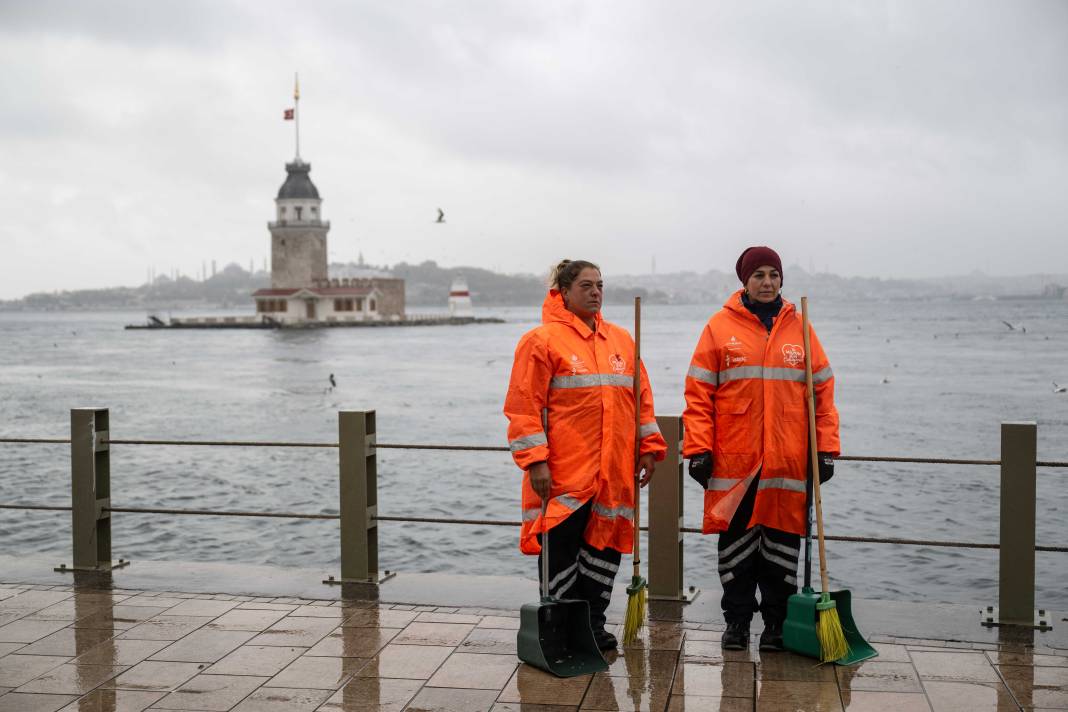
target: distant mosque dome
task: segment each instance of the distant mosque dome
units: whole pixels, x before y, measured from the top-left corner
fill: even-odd
[[[320,197],[317,189],[310,179],[309,173],[311,168],[311,164],[298,160],[286,164],[287,177],[280,189],[277,198],[282,199],[319,199]]]

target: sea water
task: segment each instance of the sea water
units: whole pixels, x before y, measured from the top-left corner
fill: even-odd
[[[146,320],[143,312],[0,313],[0,435],[11,437],[68,437],[71,407],[110,407],[111,438],[336,441],[338,410],[376,410],[379,442],[505,445],[505,421],[501,411],[516,341],[541,320],[539,304],[524,308],[480,308],[480,315],[503,317],[504,324],[402,328],[290,330],[122,330],[124,324]],[[844,455],[998,459],[1002,421],[1037,420],[1039,460],[1068,460],[1068,394],[1053,393],[1052,381],[1068,383],[1068,301],[914,301],[813,302],[812,319],[834,369]],[[337,450],[114,445],[111,454],[112,504],[118,506],[337,513]],[[840,462],[824,493],[827,530],[830,534],[976,542],[998,541],[1000,470],[995,467]],[[266,563],[337,571],[339,551],[337,521],[116,514],[112,525],[115,558]],[[507,453],[378,450],[379,515],[518,520],[520,475]],[[908,600],[996,603],[997,551],[971,549],[830,542],[831,586],[850,588],[856,596]],[[534,560],[519,554],[516,528],[382,522],[379,537],[381,569],[406,571],[536,576]],[[660,415],[682,413],[684,376],[701,328],[718,305],[644,306],[642,348]],[[69,504],[69,446],[0,444],[0,503]],[[58,562],[70,560],[69,512],[0,510],[0,553],[50,555]],[[1039,545],[1068,546],[1068,469],[1046,469],[1038,473],[1037,538]],[[685,582],[719,596],[714,537],[688,534],[685,540]],[[1037,554],[1037,604],[1068,610],[1068,553]],[[685,526],[701,526],[701,490],[685,478]],[[630,329],[634,320],[630,306],[608,306],[605,317]]]

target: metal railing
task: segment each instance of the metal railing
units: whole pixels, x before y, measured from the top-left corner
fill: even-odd
[[[73,566],[61,570],[106,570],[129,564],[124,560],[112,562],[110,521],[112,513],[121,513],[340,520],[341,576],[330,583],[376,583],[381,580],[378,562],[378,522],[400,522],[519,527],[520,521],[426,517],[382,516],[377,509],[377,449],[477,452],[509,452],[509,448],[502,446],[377,443],[375,411],[339,411],[339,442],[135,439],[110,439],[108,408],[84,408],[71,410],[71,438],[24,438],[0,437],[0,444],[71,444],[72,506],[19,503],[0,503],[0,509],[71,511]],[[111,445],[146,446],[337,448],[339,468],[339,514],[150,507],[112,507],[110,495],[110,449]],[[841,461],[1001,466],[1001,515],[1000,542],[993,543],[830,535],[825,538],[835,541],[999,550],[999,616],[1002,623],[1031,625],[1034,620],[1035,552],[1068,552],[1068,546],[1038,546],[1035,540],[1037,467],[1068,468],[1068,462],[1037,460],[1037,427],[1036,423],[1003,423],[1000,460],[865,456],[840,456]],[[700,533],[700,529],[683,527],[683,428],[680,416],[657,416],[658,425],[669,446],[666,458],[658,464],[649,491],[648,551],[650,596],[658,599],[687,600],[687,592],[683,582],[683,534]]]

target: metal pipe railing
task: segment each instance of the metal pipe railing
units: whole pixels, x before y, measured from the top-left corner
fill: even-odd
[[[0,505],[0,509],[71,511],[74,567],[59,570],[102,570],[127,565],[127,561],[111,562],[111,513],[123,513],[340,520],[341,577],[327,582],[379,583],[378,560],[378,522],[402,522],[504,526],[521,526],[515,521],[377,515],[377,449],[508,452],[503,446],[376,443],[374,411],[340,411],[337,443],[281,441],[110,439],[107,408],[72,409],[70,438],[0,438],[0,444],[71,444],[72,506],[11,503]],[[317,448],[336,448],[339,452],[339,514],[188,509],[156,507],[112,507],[110,503],[110,447],[116,445]],[[1068,553],[1068,547],[1035,545],[1035,492],[1038,467],[1068,468],[1068,461],[1037,461],[1037,425],[1030,423],[1003,423],[1000,460],[871,456],[841,456],[841,461],[1001,466],[1001,542],[991,543],[828,535],[830,541],[877,543],[1000,550],[999,597],[1001,623],[1029,625],[1033,622],[1035,552]],[[649,492],[650,524],[642,529],[649,532],[649,594],[660,599],[688,600],[683,583],[683,534],[700,533],[699,529],[682,527],[682,422],[679,416],[658,416],[658,424],[669,444],[667,458],[659,464]]]

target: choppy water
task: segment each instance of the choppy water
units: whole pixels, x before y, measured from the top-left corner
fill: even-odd
[[[539,308],[520,309],[484,310],[508,319],[507,324],[403,329],[336,329],[299,332],[249,331],[122,331],[122,324],[144,320],[140,313],[0,314],[0,434],[23,437],[66,437],[71,406],[110,406],[112,438],[336,440],[338,409],[377,409],[379,441],[503,445],[505,424],[501,408],[515,342],[537,322]],[[1068,302],[815,303],[814,321],[835,369],[845,454],[998,458],[1001,421],[1038,420],[1040,459],[1068,460],[1068,394],[1052,394],[1051,381],[1068,382]],[[337,512],[336,450],[310,450],[114,446],[112,456],[113,505]],[[998,534],[998,471],[995,467],[841,464],[825,495],[829,533],[996,542]],[[329,522],[121,514],[114,518],[115,557],[274,563],[335,569],[338,561],[337,523]],[[519,474],[505,453],[450,453],[379,450],[379,514],[518,519]],[[831,543],[831,578],[863,597],[988,603],[996,597],[997,559],[993,551]],[[380,524],[380,565],[395,570],[534,575],[533,562],[519,554],[513,528],[396,524]],[[682,412],[682,380],[695,341],[711,307],[645,307],[642,344],[660,414]],[[68,446],[0,445],[0,502],[69,503]],[[57,563],[69,557],[69,514],[0,510],[0,551],[10,554],[54,553]],[[1068,546],[1068,470],[1039,470],[1038,543]],[[1038,603],[1068,610],[1068,554],[1038,554]],[[687,582],[718,596],[714,537],[686,536]],[[686,525],[700,526],[700,491],[686,480]],[[606,316],[625,325],[631,322],[629,307],[613,307]],[[1009,331],[1001,321],[1026,324],[1027,332]],[[336,375],[338,388],[327,391],[329,373]]]

